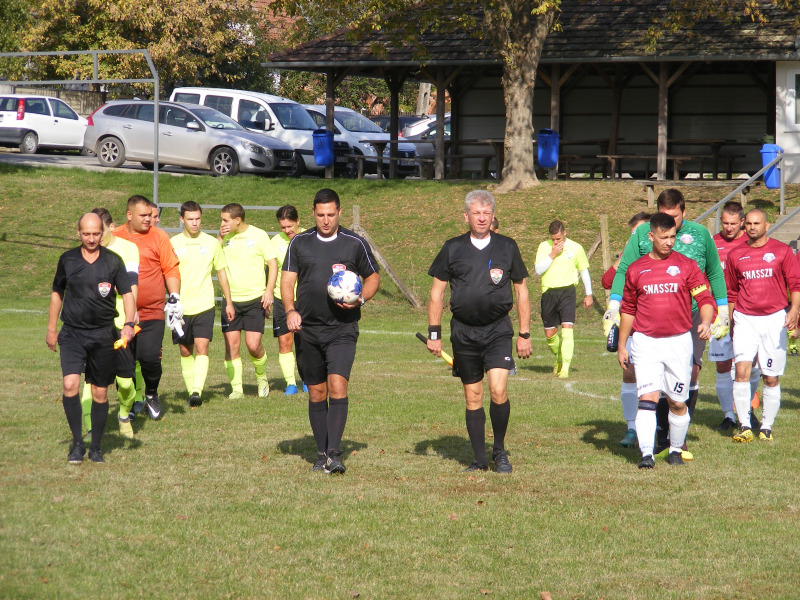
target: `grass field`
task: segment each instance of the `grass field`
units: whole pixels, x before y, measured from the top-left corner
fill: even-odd
[[[244,401],[228,402],[219,329],[211,347],[211,365],[203,407],[191,410],[186,403],[176,349],[165,342],[162,393],[166,416],[160,423],[137,417],[135,443],[122,440],[116,428],[117,402],[112,390],[110,420],[103,443],[107,465],[68,466],[69,434],[62,408],[59,360],[44,344],[49,288],[58,255],[75,244],[74,229],[78,214],[96,205],[106,206],[120,219],[127,196],[150,191],[146,174],[91,174],[78,171],[0,168],[0,440],[0,598],[237,598],[384,599],[538,598],[546,590],[555,599],[800,598],[800,359],[789,359],[774,442],[736,445],[713,429],[722,418],[714,393],[713,367],[702,370],[700,401],[688,439],[696,460],[678,469],[659,461],[652,472],[637,470],[638,452],[617,445],[625,430],[618,397],[620,372],[614,357],[605,352],[597,311],[578,311],[575,360],[569,381],[555,380],[538,319],[538,278],[532,277],[534,354],[510,381],[512,412],[507,442],[513,475],[461,473],[473,456],[465,433],[462,389],[442,362],[431,357],[412,334],[426,328],[426,312],[412,309],[389,279],[365,310],[350,392],[350,416],[343,442],[348,473],[336,478],[310,472],[315,449],[308,424],[306,395],[283,398],[274,341],[265,337],[272,391],[267,399],[256,398],[252,368],[246,364]],[[463,231],[460,211],[470,183],[335,181],[347,213],[358,203],[364,225],[399,275],[424,301],[428,288],[427,267],[444,239]],[[502,231],[517,238],[529,268],[550,219],[563,218],[570,236],[588,248],[598,232],[598,214],[609,214],[613,248],[622,249],[627,217],[644,208],[644,191],[626,183],[557,182],[497,199]],[[252,178],[162,177],[161,201],[178,202],[191,198],[207,203],[296,204],[305,220],[313,193],[325,183]],[[760,189],[750,197],[774,217],[778,193]],[[690,196],[689,218],[720,197],[714,194]],[[595,282],[602,272],[598,254],[591,262]],[[218,215],[209,214],[205,226],[216,227]]]

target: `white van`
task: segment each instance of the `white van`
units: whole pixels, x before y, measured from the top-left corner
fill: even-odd
[[[296,151],[296,164],[290,175],[298,177],[307,172],[318,173],[325,168],[317,165],[314,159],[313,133],[318,127],[301,105],[290,99],[258,92],[199,87],[181,87],[173,89],[169,101],[205,105],[220,111],[234,119],[246,128],[278,139],[290,145]],[[339,174],[353,169],[348,163],[347,155],[352,153],[349,144],[345,141],[334,136],[335,173]]]

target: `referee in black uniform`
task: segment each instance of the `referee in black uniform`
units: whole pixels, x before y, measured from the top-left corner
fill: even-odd
[[[73,437],[73,444],[68,457],[69,463],[80,464],[86,451],[82,437],[82,412],[79,394],[80,376],[85,370],[87,383],[91,384],[93,398],[91,412],[92,431],[89,458],[95,462],[104,463],[100,443],[108,414],[107,387],[114,381],[116,373],[114,345],[117,338],[114,321],[117,314],[115,290],[122,296],[126,322],[119,336],[129,342],[133,335],[135,304],[128,275],[122,259],[115,253],[101,246],[103,224],[98,214],[86,213],[78,221],[78,230],[81,246],[65,252],[59,259],[52,287],[46,343],[53,352],[59,345],[63,380],[63,406]],[[63,324],[60,333],[57,328],[59,313]]]
[[[340,445],[348,414],[348,383],[355,355],[361,307],[376,294],[379,286],[379,268],[367,243],[352,231],[339,226],[341,211],[340,199],[335,191],[326,188],[318,191],[313,200],[312,208],[316,226],[294,236],[289,244],[282,267],[281,292],[288,329],[295,333],[296,353],[298,371],[309,389],[309,421],[319,451],[312,470],[330,473],[345,473],[345,467],[341,460]],[[334,303],[327,293],[327,282],[333,273],[345,269],[357,273],[363,280],[361,301],[353,306]],[[294,288],[297,282],[296,302]]]
[[[452,315],[450,326],[454,361],[453,374],[462,380],[466,401],[466,426],[476,459],[465,471],[488,470],[485,443],[485,427],[486,417],[483,406],[483,385],[484,371],[488,376],[491,400],[490,415],[494,437],[492,456],[499,474],[513,471],[505,450],[504,441],[510,414],[507,386],[509,371],[513,368],[512,347],[513,328],[509,314],[516,294],[519,322],[519,334],[515,345],[519,358],[531,357],[530,326],[530,304],[526,281],[528,274],[515,240],[490,231],[496,205],[493,196],[486,190],[476,190],[466,194],[464,216],[470,232],[446,241],[429,270],[429,274],[434,278],[430,296],[428,349],[436,356],[441,356],[441,321],[445,289],[449,281],[451,292],[450,306]]]

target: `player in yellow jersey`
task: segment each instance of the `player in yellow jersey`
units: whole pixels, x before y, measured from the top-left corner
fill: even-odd
[[[588,260],[582,247],[577,243],[567,238],[564,225],[560,220],[554,220],[549,227],[550,239],[540,243],[535,260],[535,272],[542,277],[541,313],[547,345],[556,358],[554,373],[563,379],[567,378],[574,351],[574,327],[576,300],[576,287],[580,278],[586,290],[582,305],[587,309],[593,305],[591,282],[588,270]],[[561,324],[561,334],[559,338],[558,328]]]
[[[229,399],[239,399],[243,397],[242,372],[242,362],[240,355],[241,330],[245,330],[245,341],[255,370],[259,397],[267,397],[269,390],[266,369],[267,356],[262,341],[265,319],[273,304],[275,283],[277,276],[277,264],[275,251],[267,233],[261,229],[245,223],[245,210],[240,204],[232,203],[222,207],[219,234],[227,264],[226,268],[234,307],[234,316],[231,320],[223,313],[221,321],[226,346],[225,359],[226,369],[232,388]],[[264,273],[268,267],[268,276]]]
[[[215,297],[212,279],[212,270],[216,271],[223,296],[223,310],[228,320],[233,320],[235,313],[227,277],[225,255],[217,239],[201,230],[202,208],[195,201],[186,201],[180,208],[180,220],[184,230],[170,239],[171,243],[180,262],[181,290],[184,313],[183,335],[172,332],[173,343],[180,346],[182,375],[189,395],[189,406],[196,407],[202,405],[202,394],[208,372],[209,360],[209,344],[212,338],[215,313]]]
[[[134,382],[135,360],[131,348],[126,346],[115,351],[116,365],[116,382],[119,404],[119,422],[120,434],[127,439],[135,439],[130,412],[134,403],[136,392]],[[91,211],[99,216],[103,224],[103,233],[101,244],[121,257],[127,271],[135,304],[138,292],[139,252],[138,247],[133,243],[113,235],[114,223],[111,215],[107,209],[100,207]],[[91,386],[84,384],[81,399],[81,403],[84,422],[87,431],[91,431],[91,409],[92,401]],[[117,317],[114,322],[115,328],[120,332],[124,326],[125,318],[122,297],[117,293],[116,302]]]
[[[299,227],[299,217],[297,209],[291,205],[286,205],[281,207],[275,212],[281,231],[271,239],[273,245],[275,249],[278,268],[278,275],[275,287],[274,297],[277,301],[273,303],[273,336],[278,338],[279,350],[279,363],[286,385],[284,395],[296,395],[298,391],[295,375],[296,360],[293,350],[293,334],[286,325],[286,315],[282,303],[280,286],[282,265],[291,239],[298,233],[306,230]],[[309,391],[303,382],[302,386],[304,392]],[[295,301],[296,299],[296,286],[295,288]]]

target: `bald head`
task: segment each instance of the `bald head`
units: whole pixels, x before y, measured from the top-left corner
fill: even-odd
[[[759,209],[751,209],[745,216],[744,228],[749,240],[750,245],[757,247],[766,243],[767,238],[766,236],[769,226],[765,212]]]
[[[103,224],[99,215],[92,213],[86,213],[78,220],[78,234],[81,241],[81,245],[83,250],[90,253],[97,252],[101,242],[103,233]]]

